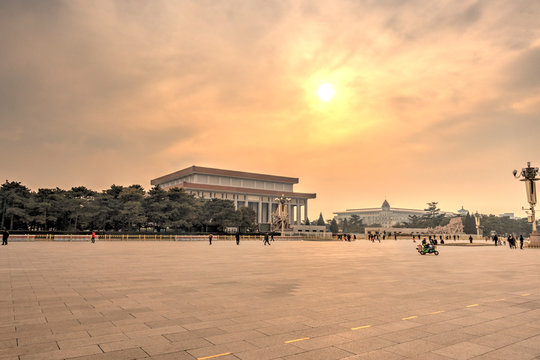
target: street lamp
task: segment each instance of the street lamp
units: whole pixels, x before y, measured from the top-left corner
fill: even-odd
[[[479,213],[477,211],[474,215],[476,227],[477,232],[477,236],[481,235],[480,234],[480,221],[481,217]]]
[[[537,233],[537,229],[535,215],[535,206],[537,201],[536,190],[536,181],[540,180],[537,176],[539,170],[538,166],[534,168],[530,166],[530,162],[527,163],[527,168],[523,168],[520,174],[518,176],[518,171],[514,169],[513,173],[514,177],[522,179],[519,181],[524,181],[526,186],[527,199],[530,205],[530,210],[531,214],[529,217],[529,222],[532,222],[532,232],[530,236],[530,240],[529,247],[540,247],[540,234]]]

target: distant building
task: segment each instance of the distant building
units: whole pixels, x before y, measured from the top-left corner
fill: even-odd
[[[278,203],[274,200],[282,195],[291,199],[288,211],[290,224],[299,225],[307,219],[308,209],[308,199],[316,199],[316,193],[302,193],[294,192],[293,185],[299,182],[298,178],[262,174],[195,166],[191,166],[182,170],[151,180],[151,184],[167,190],[171,188],[182,188],[199,198],[232,200],[236,209],[240,207],[251,207],[257,215],[258,224],[270,224],[272,220],[271,216],[277,209]]]
[[[511,219],[517,219],[514,214],[515,213],[502,213],[504,214],[500,214],[499,217],[507,217]]]
[[[460,216],[466,216],[469,212],[468,210],[464,209],[463,205],[462,208],[457,211],[457,214]]]
[[[348,219],[353,215],[357,215],[362,220],[365,225],[379,224],[383,227],[391,227],[398,224],[409,221],[409,216],[415,215],[420,217],[426,214],[425,210],[399,208],[391,208],[387,200],[385,200],[380,208],[347,209],[346,211],[338,212],[334,212],[336,221]]]

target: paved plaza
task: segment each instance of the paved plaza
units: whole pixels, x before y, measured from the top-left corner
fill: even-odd
[[[193,359],[240,360],[425,359],[540,359],[540,250],[510,250],[506,247],[439,247],[442,255],[418,255],[411,241],[387,241],[380,244],[366,241],[346,242],[276,242],[268,247],[257,241],[243,241],[238,247],[233,242],[217,241],[210,247],[207,242],[99,242],[95,243],[13,242],[0,248],[0,360],[97,359]]]

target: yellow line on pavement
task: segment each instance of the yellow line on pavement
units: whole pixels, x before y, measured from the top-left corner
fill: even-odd
[[[290,343],[306,340],[311,338],[307,337],[304,337],[306,338],[302,338],[291,340],[286,341],[283,343]]]
[[[419,316],[409,316],[411,317],[402,318],[402,320],[407,320],[416,318]]]
[[[503,301],[506,299],[504,298],[500,298],[502,299],[498,299],[495,301]]]
[[[203,360],[219,357],[229,355],[232,353],[230,352],[226,352],[228,353],[224,353],[210,356],[204,357],[200,357],[196,359],[198,360]]]
[[[525,294],[521,294],[521,296],[528,296],[531,294],[527,293],[523,293]]]
[[[473,307],[479,306],[478,305],[480,304],[472,304],[470,305],[465,306],[468,308]]]
[[[439,311],[432,312],[429,314],[436,314],[443,313],[446,311],[443,310]]]
[[[364,326],[363,326],[351,328],[351,330],[357,330],[371,327],[371,325],[366,325]]]

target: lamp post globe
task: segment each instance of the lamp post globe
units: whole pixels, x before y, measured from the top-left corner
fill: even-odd
[[[513,171],[514,176],[524,182],[526,187],[527,200],[530,206],[530,213],[529,220],[532,224],[532,232],[530,238],[529,247],[540,247],[540,234],[538,234],[537,229],[535,214],[535,206],[537,202],[536,187],[536,181],[540,180],[537,176],[539,171],[539,167],[531,167],[530,162],[527,162],[527,167],[522,169],[520,173],[516,170]]]

